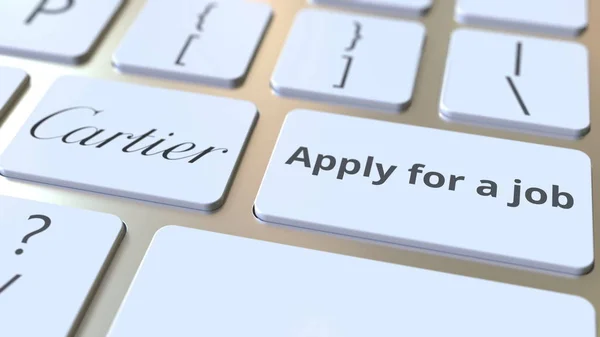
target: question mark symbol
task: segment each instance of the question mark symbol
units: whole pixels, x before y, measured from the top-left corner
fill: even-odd
[[[39,219],[43,221],[44,223],[42,227],[34,231],[29,233],[23,237],[22,242],[22,243],[27,244],[28,240],[32,237],[38,234],[43,232],[49,228],[51,224],[51,219],[45,215],[41,215],[37,214],[38,215],[32,215],[27,219],[30,220],[35,219]],[[15,252],[15,254],[20,255],[23,253],[23,249],[18,248]]]

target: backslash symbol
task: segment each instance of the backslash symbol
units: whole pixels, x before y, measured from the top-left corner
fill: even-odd
[[[529,111],[516,86],[513,80],[510,76],[506,76],[506,81],[507,79],[508,84],[524,114],[530,116]],[[520,77],[521,73],[521,67],[522,53],[523,49],[522,42],[518,41],[516,47],[516,52],[514,74],[515,77]]]

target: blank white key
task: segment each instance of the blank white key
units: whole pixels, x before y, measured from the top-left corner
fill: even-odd
[[[387,13],[392,13],[398,15],[417,16],[424,15],[429,10],[432,5],[433,0],[312,0],[312,2],[316,4],[333,5],[343,7],[356,8],[362,10]]]
[[[34,336],[57,337],[71,336],[91,299],[103,273],[126,231],[125,227],[117,216],[0,196],[0,296],[0,336],[29,337]]]
[[[590,128],[588,57],[587,49],[583,45],[576,43],[463,29],[454,32],[451,39],[440,105],[440,114],[448,120],[470,123],[560,137],[579,138],[586,134]]]
[[[17,1],[3,0],[0,3],[0,53],[66,63],[80,63],[88,56],[95,43],[122,4],[123,0],[64,0],[60,1],[50,0],[21,0]]]
[[[295,110],[287,116],[255,202],[255,214],[264,221],[428,250],[441,253],[572,274],[583,274],[590,271],[594,263],[591,176],[590,157],[579,151],[424,128],[304,110]]]
[[[425,30],[422,24],[364,16],[336,13],[322,10],[306,9],[298,14],[281,55],[271,80],[271,86],[279,94],[292,97],[319,100],[391,111],[399,111],[408,107],[411,101],[425,37]]]
[[[315,337],[396,337],[400,336],[421,337],[444,336],[479,337],[529,337],[533,336],[560,337],[568,336],[595,337],[595,312],[593,306],[583,298],[545,291],[363,259],[181,227],[169,226],[157,232],[109,332],[110,337],[208,336]]]
[[[212,211],[222,205],[236,167],[250,133],[258,116],[256,107],[250,102],[107,81],[75,77],[63,77],[55,83],[0,158],[0,173],[11,178],[23,179],[179,206]]]
[[[0,117],[6,108],[26,86],[29,77],[25,71],[16,68],[0,67]]]
[[[466,24],[472,24],[499,28],[519,30],[523,31],[565,36],[576,36],[582,33],[588,26],[588,0],[466,0],[457,0],[455,15],[456,21]]]
[[[267,4],[252,2],[223,0],[219,1],[209,0],[200,1],[194,0],[181,0],[169,1],[153,0],[148,2],[127,34],[113,58],[113,63],[123,72],[197,82],[230,87],[240,85],[246,74],[272,15],[271,7]]]

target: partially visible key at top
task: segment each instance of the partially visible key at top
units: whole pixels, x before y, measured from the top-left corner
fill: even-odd
[[[391,13],[399,15],[414,16],[424,15],[428,11],[432,5],[433,0],[312,0],[312,2],[316,4],[333,5],[343,7],[356,8],[362,10],[387,13]]]
[[[122,4],[124,0],[65,0],[59,1],[37,0],[2,0],[0,4],[0,53],[19,56],[72,64],[83,62],[89,55],[92,49]]]
[[[530,32],[564,36],[576,36],[582,33],[588,26],[588,0],[457,0],[455,15],[456,21],[463,23]]]
[[[595,309],[589,302],[580,297],[392,264],[181,227],[169,226],[157,232],[113,323],[108,337],[163,337],[167,336],[190,337],[203,336],[226,337],[240,336],[265,337],[426,337],[440,336],[459,337],[595,337]]]
[[[4,196],[0,196],[0,322],[0,336],[13,337],[61,337],[73,335],[77,322],[81,319],[102,275],[126,231],[125,226],[118,217],[101,213],[58,206]]]
[[[27,83],[29,78],[28,74],[24,71],[19,69],[4,67],[0,67],[0,118],[7,107],[13,100],[25,87]]]

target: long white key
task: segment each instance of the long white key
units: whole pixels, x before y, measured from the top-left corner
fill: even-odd
[[[387,13],[392,13],[399,15],[414,16],[414,17],[423,15],[431,8],[433,0],[312,0],[312,2],[316,4],[333,5],[343,7],[356,8],[362,10]]]
[[[210,336],[313,337],[396,337],[401,336],[420,337],[443,336],[479,337],[529,337],[533,336],[560,337],[568,336],[595,337],[595,311],[590,303],[579,297],[357,258],[169,225],[157,232],[110,330],[109,337]]]
[[[584,136],[590,129],[588,54],[586,47],[577,43],[473,30],[461,29],[454,32],[451,39],[440,105],[440,113],[445,119],[456,121],[559,137],[576,138]]]
[[[425,37],[425,30],[422,24],[417,23],[338,13],[313,9],[305,9],[298,14],[271,79],[271,86],[280,95],[332,102],[390,111],[399,111],[408,107],[411,101]]]
[[[258,116],[256,107],[250,102],[107,81],[74,77],[63,77],[55,83],[0,158],[0,173],[6,176],[179,206],[211,211],[222,205],[236,167],[250,133]]]
[[[255,214],[264,221],[423,249],[438,252],[570,274],[583,274],[590,271],[594,263],[591,176],[590,157],[579,151],[417,127],[305,110],[295,110],[287,116],[255,202]]]
[[[582,33],[588,26],[588,0],[466,0],[457,0],[455,15],[456,21],[466,24],[472,24],[492,27],[566,36],[576,36]]]
[[[122,4],[123,0],[64,0],[60,1],[48,0],[1,0],[0,5],[0,53],[66,63],[80,63],[87,57],[97,40]]]
[[[25,87],[27,83],[29,78],[26,72],[20,69],[4,67],[0,67],[0,118],[6,108],[17,96]]]
[[[8,197],[0,196],[0,271],[0,336],[23,337],[39,336],[52,337],[71,336],[91,299],[103,273],[125,233],[126,229],[121,220],[115,216],[101,213],[58,206]]]
[[[230,87],[238,86],[242,83],[272,15],[269,4],[241,1],[219,0],[181,0],[169,1],[153,0],[148,2],[127,34],[113,58],[113,64],[121,71],[137,74],[183,80]]]

